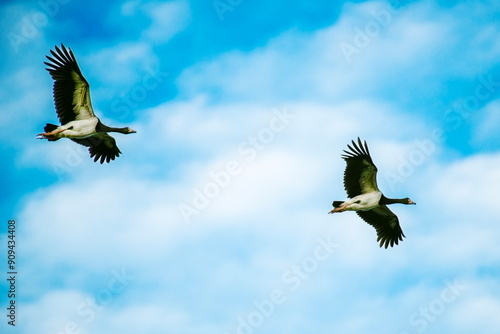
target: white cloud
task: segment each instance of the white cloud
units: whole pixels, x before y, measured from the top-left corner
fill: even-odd
[[[496,333],[500,327],[500,321],[496,315],[500,313],[500,303],[497,296],[492,296],[491,291],[498,291],[499,287],[497,283],[490,280],[478,280],[468,287],[472,291],[467,291],[466,301],[458,305],[450,322],[450,327],[465,333],[481,327],[483,333]]]
[[[233,99],[276,101],[281,99],[341,101],[368,96],[380,91],[390,94],[394,100],[406,100],[417,91],[435,91],[446,89],[442,83],[442,78],[462,76],[470,78],[483,73],[495,64],[491,53],[497,54],[498,47],[495,39],[486,37],[500,27],[478,25],[465,36],[462,31],[470,29],[463,22],[473,20],[465,10],[459,7],[444,11],[428,2],[411,3],[390,14],[387,25],[379,23],[376,13],[389,12],[387,2],[371,2],[355,5],[346,5],[343,13],[336,24],[314,32],[287,31],[270,40],[266,45],[247,53],[232,51],[224,54],[216,59],[200,63],[184,71],[178,80],[181,91],[189,96],[202,92]],[[367,43],[358,43],[359,35],[365,33],[366,26],[370,27],[370,22],[379,26],[377,33],[369,36]],[[342,43],[349,44],[358,50],[347,59],[341,48]],[[469,48],[463,53],[464,45],[475,43],[480,36],[482,41],[476,48]]]
[[[487,216],[496,214],[496,188],[491,185],[500,184],[500,171],[494,167],[500,163],[500,155],[498,154],[480,154],[458,161],[442,171],[439,178],[431,185],[431,189],[435,189],[440,192],[443,199],[439,204],[440,208],[450,211],[458,206],[464,209],[457,212],[457,216],[466,217],[472,219],[477,211],[483,212]]]
[[[76,316],[77,311],[77,307],[89,297],[79,291],[71,290],[51,290],[41,294],[39,299],[31,303],[24,304],[22,308],[23,318],[31,321],[23,321],[18,318],[16,327],[26,333],[32,332],[55,333],[63,332],[67,330],[75,330],[75,326],[81,329],[82,325]]]
[[[488,147],[497,142],[500,138],[498,130],[500,127],[500,100],[494,100],[486,105],[480,110],[476,111],[472,121],[476,124],[475,125],[474,131],[472,139],[476,146],[481,147]]]
[[[422,269],[431,268],[452,279],[462,266],[477,263],[489,266],[497,262],[497,245],[491,233],[493,225],[489,182],[495,179],[496,156],[478,156],[451,164],[439,163],[435,156],[419,166],[407,189],[418,203],[416,207],[395,207],[407,237],[398,247],[387,250],[378,248],[375,230],[353,214],[327,215],[332,200],[345,196],[341,182],[344,164],[338,155],[355,133],[371,134],[368,143],[381,171],[394,163],[394,156],[414,149],[412,143],[400,144],[408,117],[391,117],[393,111],[370,101],[337,106],[291,104],[286,107],[296,116],[289,127],[276,135],[273,141],[242,169],[230,183],[190,225],[183,223],[177,204],[192,198],[194,187],[202,188],[210,179],[209,172],[219,170],[231,159],[245,160],[237,152],[238,143],[267,126],[273,110],[256,107],[261,112],[237,112],[250,108],[234,104],[229,107],[207,106],[206,101],[198,100],[189,103],[173,103],[149,110],[150,118],[143,126],[144,133],[154,133],[158,127],[178,131],[173,135],[167,133],[153,144],[161,148],[178,136],[177,146],[206,150],[205,158],[181,162],[175,179],[150,180],[148,175],[116,165],[112,172],[91,163],[67,182],[41,190],[29,198],[20,219],[25,222],[25,252],[40,263],[24,270],[28,275],[64,262],[86,271],[106,271],[124,261],[131,264],[130,270],[174,298],[179,298],[165,279],[172,279],[172,268],[194,271],[203,264],[190,255],[222,247],[221,252],[247,251],[249,260],[219,255],[210,264],[211,275],[220,275],[223,283],[230,277],[241,277],[229,286],[238,299],[232,302],[241,310],[220,327],[231,329],[237,325],[236,316],[247,316],[253,309],[252,302],[276,288],[287,288],[281,280],[284,271],[311,255],[316,237],[331,235],[340,245],[333,256],[319,268],[279,310],[292,317],[312,311],[311,295],[335,294],[337,298],[330,307],[334,309],[340,308],[340,301],[356,293],[352,287],[341,293],[337,287],[348,281],[355,285],[363,285],[367,276],[385,286],[395,284],[394,278],[405,274],[420,275]],[[403,330],[409,326],[407,319],[421,304],[433,299],[441,282],[427,283],[422,290],[424,302],[398,297],[414,288],[411,284],[403,285],[392,300],[372,291],[373,284],[361,289],[349,309],[338,320],[340,328],[384,328],[384,322],[396,316],[403,318],[394,328]],[[356,121],[367,117],[391,119],[395,131],[391,137],[372,132],[369,124]],[[223,287],[208,277],[205,283],[196,280],[196,288],[208,291],[202,300],[219,297]],[[379,306],[378,317],[365,317],[360,323],[353,311],[366,303]],[[183,311],[172,306],[167,312],[172,316],[172,326],[193,327],[182,318]],[[132,303],[129,310],[107,310],[107,319],[119,319],[139,305]],[[158,298],[154,292],[131,286],[130,295],[139,293]],[[460,194],[486,194],[487,203],[479,198],[471,201]],[[413,131],[416,138],[425,138],[425,126],[416,126]],[[152,301],[143,306],[154,314],[163,312]],[[196,323],[203,322],[203,313],[198,310],[189,316]],[[402,310],[396,315],[385,306],[388,300]],[[475,230],[470,224],[472,216],[485,230]],[[74,275],[68,272],[64,284],[72,287]],[[456,211],[471,205],[482,210],[468,212]],[[277,313],[268,324],[279,323],[283,313]],[[212,307],[224,309],[229,301],[222,300]],[[220,115],[230,115],[229,110],[235,111],[236,118],[230,121]],[[170,158],[166,155],[156,158],[156,163],[162,164]],[[234,239],[242,248],[227,243],[225,238]],[[184,290],[180,276],[173,285]],[[169,263],[165,268],[157,268],[158,262]],[[338,122],[329,122],[333,115],[339,115]],[[415,268],[411,262],[427,262]],[[254,295],[247,288],[255,284]],[[170,112],[168,117],[161,117],[166,109]],[[482,170],[480,176],[469,170]],[[189,131],[175,130],[177,125]],[[94,323],[98,329],[103,320]],[[220,143],[223,137],[229,144]]]
[[[81,68],[82,72],[91,85],[92,94],[96,88],[103,89],[108,86],[113,88],[130,89],[131,85],[139,81],[143,78],[145,69],[157,63],[157,57],[153,53],[150,45],[143,42],[124,42],[108,48],[102,49],[87,55],[79,55],[78,50],[73,50]],[[93,99],[94,104],[96,99]]]
[[[191,16],[189,2],[184,0],[179,0],[177,1],[151,3],[147,3],[143,5],[143,9],[152,20],[151,26],[148,29],[144,31],[144,36],[156,44],[168,42],[171,38],[186,28],[190,22]]]
[[[32,73],[46,74],[40,70],[36,70],[36,66],[32,66],[22,68],[0,79],[0,83],[6,88],[11,87],[14,82],[19,89],[15,91],[6,90],[2,97],[2,103],[1,107],[4,111],[2,121],[0,125],[3,141],[13,144],[20,141],[24,142],[34,140],[37,133],[43,132],[43,128],[35,128],[41,124],[36,122],[44,122],[44,111],[53,106],[51,99],[52,93],[51,86],[44,86],[51,81],[47,81]],[[20,138],[15,135],[20,133],[24,136]],[[27,119],[33,120],[35,122],[27,122]],[[55,113],[53,118],[57,119]]]
[[[129,0],[131,1],[126,1],[121,4],[121,14],[125,16],[133,16],[136,14],[137,14],[138,9],[141,5],[141,0]]]
[[[241,308],[234,318],[226,318],[224,328],[235,328],[237,315],[246,317],[253,309],[253,299],[263,299],[273,288],[289,289],[281,280],[283,273],[293,264],[299,264],[314,250],[314,239],[331,235],[340,245],[329,260],[325,262],[294,292],[287,295],[287,300],[268,324],[313,311],[315,303],[325,303],[320,296],[331,294],[335,296],[327,308],[334,313],[341,307],[341,301],[349,298],[352,306],[338,316],[333,316],[340,328],[384,328],[384,322],[396,318],[402,319],[393,330],[415,329],[406,320],[438,295],[443,283],[424,282],[424,287],[411,300],[405,297],[414,284],[395,282],[399,277],[407,275],[418,277],[428,270],[452,279],[461,273],[463,267],[490,266],[498,262],[498,246],[493,237],[491,212],[473,211],[476,221],[484,221],[471,227],[467,213],[462,217],[456,210],[467,206],[459,196],[435,208],[429,203],[441,203],[449,188],[438,184],[429,190],[422,190],[415,195],[428,197],[416,206],[394,208],[408,237],[398,246],[388,250],[378,248],[374,229],[350,212],[335,216],[326,215],[335,193],[344,163],[321,166],[324,159],[310,159],[308,153],[282,151],[277,144],[264,152],[216,198],[203,214],[189,225],[185,225],[178,216],[175,205],[190,194],[191,186],[147,181],[126,173],[92,179],[87,174],[71,184],[56,186],[41,191],[32,198],[19,220],[26,222],[23,236],[25,253],[42,265],[49,276],[56,263],[66,263],[85,271],[107,271],[125,258],[140,284],[130,288],[126,310],[107,309],[106,322],[122,317],[134,308],[149,309],[152,315],[161,311],[155,301],[165,293],[172,299],[182,298],[172,289],[188,289],[182,282],[183,276],[194,274],[206,266],[199,259],[206,259],[210,273],[203,284],[197,277],[191,287],[205,291],[199,302],[207,302],[205,298],[217,299],[229,285],[233,295],[239,297],[231,302]],[[471,193],[483,192],[487,184],[473,182],[475,175],[459,173],[468,163],[440,167],[449,173],[443,182],[452,182],[458,174]],[[193,322],[172,319],[172,326],[193,328],[193,323],[203,321],[203,312],[197,310],[189,315]],[[378,316],[366,317],[359,323],[356,314],[366,303],[378,305]],[[154,299],[139,306],[129,298],[136,294]],[[170,306],[166,315],[183,314],[183,308]],[[227,309],[228,302],[223,299],[211,305],[216,309]],[[203,163],[202,171],[208,171],[218,162],[211,160]],[[39,265],[33,265],[24,274],[31,275],[42,270]],[[386,290],[393,284],[395,299],[385,297]],[[248,254],[248,258],[228,255],[243,250]],[[492,165],[489,161],[479,159],[482,170]],[[461,304],[466,299],[458,299],[445,315]],[[480,225],[491,232],[475,231],[473,227]],[[95,322],[95,328],[102,328],[104,318]],[[76,281],[63,280],[65,285],[74,286]],[[471,314],[469,322],[477,323],[481,317],[475,319]],[[204,257],[218,249],[214,258]],[[145,284],[155,286],[152,290],[142,288]],[[220,284],[212,279],[222,274]],[[127,320],[131,327],[136,321]],[[120,328],[118,321],[112,328]],[[164,291],[160,296],[153,291]]]
[[[124,174],[118,177],[104,176],[91,182],[80,180],[51,189],[40,190],[31,198],[21,218],[27,222],[26,237],[31,240],[29,250],[35,257],[40,255],[38,249],[43,248],[43,243],[50,242],[52,247],[45,249],[47,260],[43,264],[48,266],[52,259],[56,262],[79,263],[83,267],[92,267],[96,259],[110,248],[122,254],[130,253],[129,244],[133,241],[140,249],[147,243],[161,248],[156,250],[161,253],[169,244],[169,239],[175,235],[175,230],[185,229],[185,225],[179,223],[180,218],[172,206],[164,206],[164,202],[168,203],[175,199],[175,186],[168,186],[131,179],[131,175]],[[59,231],[62,239],[50,231]],[[145,256],[139,252],[135,256]],[[66,249],[61,254],[60,249]]]

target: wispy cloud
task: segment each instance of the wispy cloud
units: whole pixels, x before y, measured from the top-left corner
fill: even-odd
[[[169,41],[174,36],[186,28],[190,22],[191,18],[190,7],[189,2],[184,0],[177,1],[173,1],[162,3],[147,3],[142,6],[143,9],[152,20],[151,26],[144,31],[144,35],[154,43],[164,43]]]

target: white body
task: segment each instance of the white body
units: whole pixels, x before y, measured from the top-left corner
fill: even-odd
[[[89,137],[95,134],[95,130],[98,122],[98,117],[92,117],[85,119],[71,121],[64,125],[57,128],[56,131],[60,129],[65,129],[61,132],[54,135],[57,137],[62,138],[62,137],[69,138],[81,139]]]
[[[341,206],[348,204],[345,210],[350,211],[366,211],[371,209],[379,205],[379,202],[381,198],[382,194],[380,191],[375,191],[364,194],[359,195],[348,200],[341,204]]]

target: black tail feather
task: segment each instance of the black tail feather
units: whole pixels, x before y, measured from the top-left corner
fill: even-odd
[[[44,128],[45,133],[46,132],[50,132],[56,129],[59,126],[49,123],[48,122]]]
[[[335,207],[340,207],[343,202],[344,201],[335,201],[332,203],[333,207],[337,208]]]
[[[47,123],[45,127],[44,128],[45,133],[53,131],[58,128],[58,126],[50,123]],[[50,141],[55,141],[61,139],[59,138],[46,138]]]

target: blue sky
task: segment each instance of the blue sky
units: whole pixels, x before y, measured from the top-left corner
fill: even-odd
[[[495,1],[396,1],[310,2],[226,0],[214,1],[56,1],[11,1],[0,4],[2,59],[0,64],[1,150],[3,157],[0,199],[2,278],[7,272],[7,220],[16,219],[18,288],[16,327],[9,326],[5,317],[8,286],[4,278],[0,284],[3,319],[0,323],[1,333],[218,333],[222,334],[279,333],[498,333],[500,329],[499,220],[496,189],[500,182],[500,41],[500,7]],[[90,86],[94,111],[109,126],[131,126],[137,134],[114,136],[123,154],[109,165],[94,164],[85,149],[68,140],[49,143],[34,139],[47,122],[57,122],[52,99],[52,81],[43,63],[50,49],[62,43],[71,48]],[[411,197],[418,205],[393,207],[407,238],[392,249],[379,249],[374,229],[352,213],[329,215],[332,200],[344,199],[342,150],[357,136],[366,139],[378,171],[378,185],[388,197]]]

